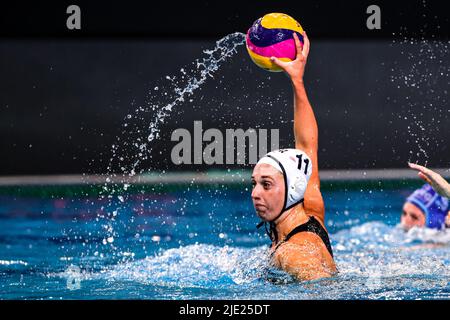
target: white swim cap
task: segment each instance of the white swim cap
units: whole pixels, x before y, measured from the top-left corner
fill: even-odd
[[[280,149],[268,153],[259,160],[257,164],[267,164],[271,165],[283,174],[285,185],[285,196],[283,208],[280,214],[274,219],[272,221],[276,220],[283,212],[302,202],[303,202],[305,193],[312,171],[312,164],[310,159],[306,154],[306,153],[298,149]]]

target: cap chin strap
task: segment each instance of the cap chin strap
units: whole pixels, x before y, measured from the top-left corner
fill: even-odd
[[[283,213],[297,205],[303,203],[305,199],[302,199],[281,211],[279,215],[275,218],[270,221],[263,221],[265,220],[260,221],[256,227],[258,230],[263,224],[264,226],[267,234],[272,241],[273,242],[278,242],[278,234],[276,231],[276,226],[275,222]],[[267,222],[269,225],[269,231],[267,227],[267,226]]]

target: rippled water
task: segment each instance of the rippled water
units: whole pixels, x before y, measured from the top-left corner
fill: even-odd
[[[255,225],[258,221],[254,215],[248,191],[230,188],[219,188],[214,191],[202,187],[156,194],[130,194],[125,212],[115,223],[119,234],[112,246],[103,243],[101,223],[96,221],[96,216],[102,209],[102,203],[91,203],[98,200],[83,197],[47,198],[2,196],[0,210],[2,225],[0,229],[0,286],[2,299],[211,299],[450,299],[450,233],[423,229],[414,229],[406,233],[396,226],[401,205],[407,190],[383,191],[329,191],[324,193],[327,209],[327,222],[339,272],[334,278],[298,283],[280,272],[278,283],[269,282],[264,274],[269,239],[261,232],[256,232]]]

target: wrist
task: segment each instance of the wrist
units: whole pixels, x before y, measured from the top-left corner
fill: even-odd
[[[450,184],[447,184],[445,190],[446,195],[445,193],[446,198],[447,197],[450,197]]]
[[[303,78],[291,78],[292,84],[295,88],[302,87],[304,87],[304,83]]]

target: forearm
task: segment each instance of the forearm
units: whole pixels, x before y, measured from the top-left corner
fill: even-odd
[[[445,197],[450,198],[450,185],[449,183],[445,181],[445,183],[443,187],[443,190],[442,195]]]
[[[434,190],[442,196],[445,197],[450,198],[450,184],[439,174],[438,173],[431,170],[428,170],[428,171],[430,175],[426,181],[430,183]]]
[[[312,107],[307,96],[306,90],[304,86],[303,80],[292,80],[294,92],[294,127],[295,147],[310,153],[316,153],[318,148],[318,127]]]

